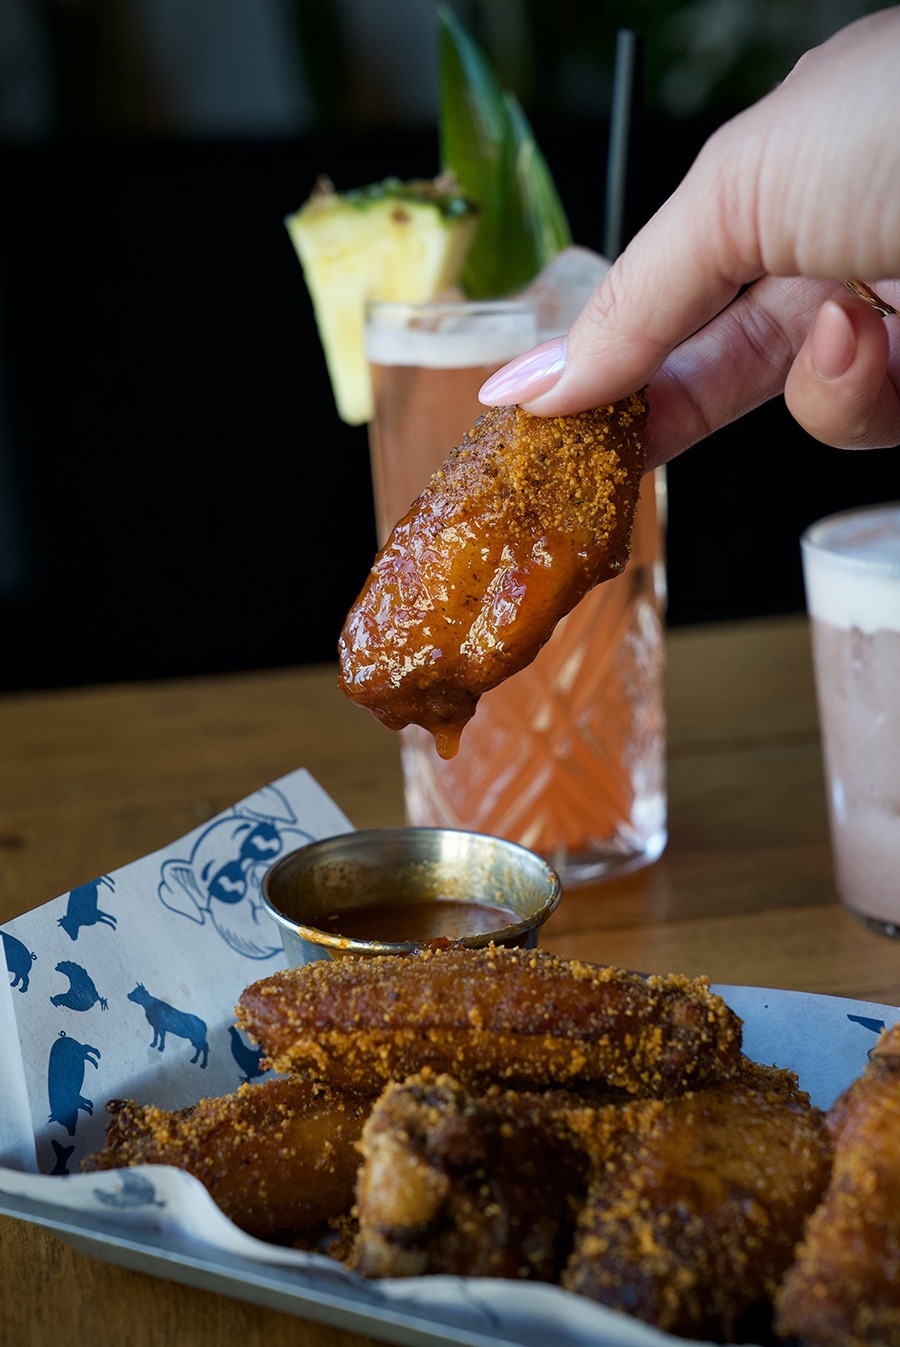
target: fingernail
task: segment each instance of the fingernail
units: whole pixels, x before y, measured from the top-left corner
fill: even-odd
[[[540,345],[505,365],[487,380],[479,391],[479,400],[488,405],[504,406],[529,401],[550,390],[557,382],[565,369],[566,359],[565,338],[556,338]]]
[[[857,343],[854,327],[845,310],[836,302],[829,300],[824,303],[815,318],[811,336],[811,360],[814,371],[821,379],[829,381],[840,378],[848,370],[856,355]]]

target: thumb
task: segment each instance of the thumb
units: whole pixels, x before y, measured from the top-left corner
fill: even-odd
[[[900,392],[896,381],[900,379],[900,358],[892,368],[891,333],[888,324],[897,325],[897,318],[882,319],[874,310],[850,298],[843,300],[828,300],[820,307],[785,382],[785,400],[793,417],[810,435],[825,444],[840,448],[873,448],[900,444]]]

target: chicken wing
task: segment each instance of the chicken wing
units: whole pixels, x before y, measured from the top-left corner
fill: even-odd
[[[385,1088],[364,1129],[357,1192],[358,1232],[352,1265],[365,1277],[447,1274],[556,1281],[570,1244],[577,1209],[586,1184],[587,1158],[565,1125],[568,1110],[584,1111],[579,1098],[555,1091],[528,1094],[492,1088],[476,1096],[451,1077],[425,1072]]]
[[[634,1101],[622,1107],[629,1126],[619,1131],[619,1147],[597,1167],[579,1219],[573,1251],[562,1277],[562,1286],[676,1335],[734,1342],[768,1330],[773,1297],[807,1218],[819,1199],[829,1176],[830,1150],[823,1115],[779,1088],[771,1093],[728,1082],[667,1101]]]
[[[359,1156],[356,1146],[373,1098],[336,1092],[297,1077],[243,1085],[231,1096],[205,1098],[192,1107],[173,1112],[131,1101],[111,1101],[107,1106],[111,1116],[104,1149],[82,1161],[82,1169],[93,1171],[143,1164],[163,1164],[185,1169],[200,1180],[223,1212],[246,1232],[264,1239],[285,1239],[344,1215],[351,1206]]]
[[[527,1088],[578,1081],[598,1082],[626,1092],[665,1095],[732,1074],[740,1062],[741,1021],[709,987],[709,982],[676,976],[648,977],[553,956],[550,952],[490,946],[482,949],[454,947],[411,954],[319,962],[278,972],[244,989],[237,1010],[238,1022],[262,1048],[269,1063],[282,1072],[300,1072],[330,1082],[335,1088],[364,1089],[411,1075],[425,1066],[452,1074],[466,1084],[495,1081]]]
[[[778,1297],[778,1332],[809,1347],[896,1347],[900,1342],[900,1045],[900,1024],[882,1035],[862,1073],[832,1107],[827,1116],[835,1151],[833,1177],[823,1201],[809,1221],[796,1261],[788,1273]]]
[[[633,518],[644,463],[645,395],[641,393],[609,406],[566,418],[538,418],[516,407],[493,409],[481,417],[391,534],[347,618],[339,642],[341,687],[353,701],[369,709],[393,730],[415,722],[433,733],[440,756],[451,758],[481,695],[530,663],[562,617],[596,584],[621,572],[628,558]]]

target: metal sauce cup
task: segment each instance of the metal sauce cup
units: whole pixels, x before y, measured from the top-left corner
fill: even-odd
[[[473,947],[495,944],[535,947],[539,929],[560,902],[561,886],[558,875],[543,859],[519,845],[496,837],[458,830],[435,828],[389,828],[355,831],[315,842],[282,856],[263,877],[262,892],[264,906],[279,927],[288,962],[294,967],[321,958],[414,952],[428,942],[352,938],[340,933],[340,914],[342,910],[449,899],[510,909],[516,916],[510,923],[476,935],[461,936],[450,943]],[[327,917],[329,930],[320,927]]]

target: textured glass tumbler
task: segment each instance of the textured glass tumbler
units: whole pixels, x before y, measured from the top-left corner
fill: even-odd
[[[569,887],[620,874],[658,859],[666,843],[666,743],[663,693],[665,578],[664,552],[665,478],[659,471],[645,478],[636,517],[631,559],[624,574],[593,589],[562,622],[531,665],[482,697],[475,715],[464,730],[458,755],[448,762],[438,757],[430,734],[413,725],[400,733],[407,820],[412,825],[470,829],[514,840],[546,858]],[[376,392],[371,438],[374,485],[382,539],[484,409],[476,395],[487,374],[534,343],[536,316],[512,300],[507,304],[422,306],[371,305],[367,331]],[[509,322],[506,345],[489,343],[505,311]],[[456,357],[444,331],[444,323],[460,338]],[[423,463],[423,427],[428,433],[430,462]],[[378,328],[381,323],[391,327],[390,342]]]
[[[849,910],[876,931],[895,937],[900,935],[900,657],[900,502],[845,512],[822,519],[805,531],[801,544],[808,609],[811,623],[815,674],[827,788],[832,849],[837,890]]]

